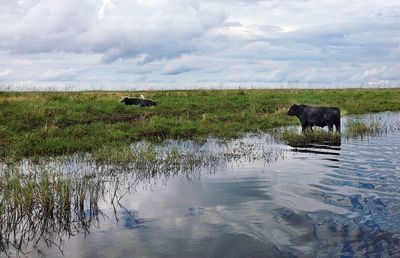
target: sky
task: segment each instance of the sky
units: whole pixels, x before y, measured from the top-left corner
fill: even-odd
[[[120,90],[204,88],[271,87],[396,87],[400,85],[400,1],[394,0],[223,0],[0,0],[0,89],[22,90],[27,89],[65,89],[76,90],[91,89]]]

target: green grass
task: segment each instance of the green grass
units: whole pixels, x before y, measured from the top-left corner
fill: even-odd
[[[358,114],[385,111],[400,111],[400,89],[345,89],[343,90],[209,90],[126,92],[66,92],[20,93],[0,92],[0,159],[39,156],[92,152],[102,148],[120,148],[143,139],[161,141],[166,138],[203,140],[210,136],[226,139],[240,137],[243,133],[264,131],[271,128],[287,125],[299,124],[297,119],[286,115],[288,108],[295,103],[341,107],[342,114]],[[119,103],[120,96],[139,96],[139,93],[160,103],[155,107],[141,109],[134,106],[125,106]]]
[[[342,144],[341,143],[341,134],[337,132],[328,132],[318,129],[312,131],[308,131],[304,133],[299,133],[293,130],[283,130],[285,131],[275,133],[276,138],[285,141],[289,145],[293,147],[302,146],[310,144],[338,145]]]

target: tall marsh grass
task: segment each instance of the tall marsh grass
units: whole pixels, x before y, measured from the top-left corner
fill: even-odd
[[[33,170],[28,173],[23,173],[21,169],[12,165],[5,168],[0,175],[0,253],[9,254],[15,252],[24,254],[24,250],[29,246],[36,249],[41,242],[48,246],[54,245],[60,248],[64,238],[70,237],[80,232],[86,232],[97,217],[99,213],[97,204],[100,197],[104,195],[104,182],[86,178],[72,178],[57,172],[39,169],[32,167]]]
[[[388,128],[384,125],[375,120],[366,122],[363,122],[354,120],[350,120],[347,125],[345,133],[345,136],[349,138],[361,137],[370,136],[381,134],[385,132],[387,132]]]

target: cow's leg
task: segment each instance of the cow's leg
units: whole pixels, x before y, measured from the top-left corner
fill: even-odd
[[[334,126],[336,127],[336,131],[340,133],[341,131],[340,123],[339,125],[337,124]]]
[[[340,121],[335,123],[336,132],[339,132],[339,134],[341,130],[340,125]]]
[[[328,124],[328,131],[331,132],[333,131],[333,124]]]
[[[302,132],[305,133],[308,127],[307,123],[302,123]]]

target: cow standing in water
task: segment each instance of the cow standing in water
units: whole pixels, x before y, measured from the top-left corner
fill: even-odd
[[[301,105],[293,104],[287,114],[291,116],[296,116],[300,120],[302,127],[302,131],[304,132],[308,129],[312,130],[312,126],[317,126],[321,127],[328,126],[329,131],[333,131],[333,125],[335,125],[336,131],[340,133],[340,109],[335,107],[317,107],[300,104]]]

